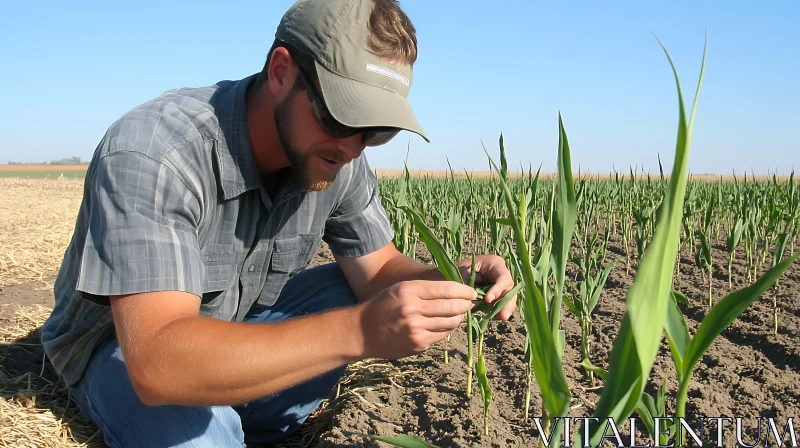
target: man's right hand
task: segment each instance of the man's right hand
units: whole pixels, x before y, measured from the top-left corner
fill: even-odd
[[[370,299],[359,305],[361,328],[363,337],[364,357],[373,357],[393,360],[416,354],[426,350],[434,343],[443,339],[463,322],[465,313],[473,307],[472,300],[477,298],[476,290],[466,285],[449,281],[435,281],[416,280],[401,282],[383,290]]]

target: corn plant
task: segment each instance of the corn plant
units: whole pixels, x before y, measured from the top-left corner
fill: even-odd
[[[471,389],[473,365],[473,331],[477,332],[478,338],[478,351],[475,369],[479,387],[484,404],[483,424],[484,434],[488,434],[488,411],[492,397],[486,370],[483,348],[483,342],[486,329],[489,323],[521,289],[523,284],[519,283],[510,291],[506,295],[490,304],[482,302],[471,311],[467,311],[468,357],[468,365],[467,396],[471,395]],[[405,205],[400,208],[408,214],[420,236],[420,239],[430,252],[439,270],[447,280],[465,284],[464,280],[454,261],[450,257],[442,244],[428,227],[419,213]],[[468,285],[475,288],[475,279],[476,275],[474,254],[473,256]],[[476,289],[479,299],[483,298],[489,286]],[[473,312],[481,312],[485,315],[479,319]]]
[[[492,397],[491,389],[487,375],[483,347],[484,336],[489,323],[510,300],[515,297],[522,287],[523,283],[518,283],[513,289],[502,298],[490,305],[484,302],[478,305],[473,312],[483,312],[484,316],[478,320],[476,315],[470,316],[473,321],[467,330],[473,329],[477,331],[478,341],[478,350],[476,371],[479,387],[484,404],[483,415],[483,425],[484,435],[488,435],[488,412]],[[475,263],[473,254],[472,263],[471,274],[469,282],[470,286],[474,286],[475,278]],[[470,352],[473,349],[469,347]]]
[[[702,356],[717,337],[763,293],[772,286],[797,257],[797,255],[777,264],[752,285],[727,295],[715,305],[701,322],[694,337],[690,337],[684,317],[674,297],[668,304],[667,315],[665,330],[678,377],[679,387],[676,402],[676,417],[685,417],[686,402],[689,384],[694,369]],[[683,439],[681,434],[680,444]]]
[[[679,111],[678,134],[673,168],[665,198],[658,210],[654,235],[648,246],[627,296],[626,310],[620,330],[614,342],[610,356],[608,377],[594,414],[598,421],[606,422],[609,417],[619,423],[629,415],[639,401],[656,355],[666,321],[667,309],[671,295],[673,277],[679,243],[687,181],[689,149],[697,104],[705,66],[705,49],[693,107],[687,123],[678,74],[669,54],[662,44],[673,71],[678,89]],[[603,435],[603,427],[596,423],[589,423],[588,443],[593,446],[598,445]],[[578,445],[583,445],[582,433],[578,433]]]
[[[669,432],[665,433],[660,431],[656,435],[655,426],[655,418],[667,418],[666,405],[666,382],[663,382],[661,387],[657,391],[655,397],[643,391],[634,408],[644,424],[649,435],[654,441],[658,436],[658,446],[668,446],[669,441],[674,437],[676,428],[674,419],[672,419],[672,424],[667,428]],[[607,381],[608,375],[607,371],[592,364],[588,359],[584,359],[581,364],[586,370],[598,375],[603,381]]]
[[[790,234],[790,229],[786,229],[778,236],[773,259],[773,268],[778,265],[783,258],[788,238]],[[778,335],[778,314],[777,297],[778,281],[776,277],[775,283],[775,287],[773,290],[772,298],[774,314],[774,334]]]
[[[569,311],[573,313],[579,320],[581,328],[581,361],[585,360],[590,361],[590,349],[589,340],[592,322],[591,317],[596,306],[609,274],[614,267],[618,263],[624,262],[624,260],[618,259],[609,264],[602,272],[583,272],[584,277],[578,288],[574,288],[572,299],[565,295],[564,301]],[[587,370],[587,374],[594,387],[594,374],[591,370]]]
[[[735,257],[736,248],[740,245],[742,236],[744,229],[744,224],[741,218],[736,218],[734,226],[729,231],[726,241],[726,245],[728,256],[727,271],[728,273],[729,289],[732,289],[731,269],[732,263]]]
[[[561,418],[566,417],[571,396],[562,367],[561,356],[564,338],[563,333],[559,328],[561,296],[563,288],[564,272],[556,268],[556,293],[551,300],[548,307],[537,283],[530,252],[531,243],[527,217],[528,205],[526,190],[523,189],[518,200],[514,199],[509,188],[504,146],[502,135],[499,140],[501,169],[484,149],[491,165],[499,174],[499,181],[509,213],[501,222],[512,227],[516,246],[516,254],[525,289],[520,309],[526,328],[531,362],[542,397],[542,418],[545,423],[545,431],[550,433],[552,442],[558,445],[563,428]],[[559,147],[556,207],[553,230],[554,239],[553,258],[555,266],[565,267],[571,236],[575,221],[575,197],[572,181],[568,142],[561,117],[559,113]]]

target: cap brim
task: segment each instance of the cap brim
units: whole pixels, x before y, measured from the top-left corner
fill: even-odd
[[[423,131],[416,118],[407,99],[403,96],[383,88],[337,75],[329,71],[323,66],[315,62],[316,69],[325,102],[334,118],[344,125],[352,127],[391,127],[403,129],[418,134],[430,144],[430,141]]]

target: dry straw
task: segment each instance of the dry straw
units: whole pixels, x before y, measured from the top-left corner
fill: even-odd
[[[0,323],[0,446],[19,447],[72,447],[103,446],[102,437],[95,426],[81,414],[74,403],[70,403],[65,385],[56,378],[51,367],[45,364],[38,330],[50,314],[50,309],[42,306],[22,307],[11,304],[0,304],[0,314],[5,318]],[[25,353],[25,357],[35,356],[43,362],[25,372],[12,370],[8,363],[14,355],[18,356]]]
[[[0,287],[31,281],[39,281],[43,289],[51,286],[48,280],[59,268],[72,235],[82,195],[83,179],[67,179],[59,180],[37,179],[0,178],[0,211]]]

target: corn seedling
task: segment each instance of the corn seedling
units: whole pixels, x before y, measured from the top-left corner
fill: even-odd
[[[795,256],[777,264],[752,285],[727,295],[714,306],[702,321],[694,337],[690,338],[684,317],[675,298],[669,302],[665,329],[673,359],[678,373],[679,388],[676,405],[676,417],[685,417],[686,401],[689,384],[693,371],[702,356],[720,334],[751,304],[764,292],[772,286],[797,257]],[[681,434],[680,444],[683,439]]]
[[[594,414],[602,423],[611,417],[618,423],[629,415],[641,397],[655,358],[666,320],[667,309],[671,295],[673,277],[679,243],[686,191],[688,168],[688,158],[694,119],[705,66],[705,49],[693,107],[687,123],[678,74],[669,53],[663,48],[673,69],[678,91],[679,107],[678,134],[674,164],[666,196],[658,210],[654,235],[642,259],[632,285],[627,295],[626,310],[620,330],[614,342],[609,361],[609,374]],[[594,447],[599,444],[604,432],[600,424],[590,424],[587,442]],[[582,436],[579,432],[579,445],[583,445]]]
[[[616,264],[625,261],[620,259],[612,262],[601,272],[591,273],[584,270],[583,273],[584,279],[580,283],[579,288],[572,288],[578,290],[573,292],[573,300],[565,295],[564,301],[569,311],[571,312],[579,319],[581,328],[581,357],[582,361],[590,361],[590,352],[589,339],[591,331],[591,316],[596,306],[609,274]],[[590,370],[586,370],[593,387],[594,385],[594,373]],[[588,261],[583,262],[588,266]]]
[[[483,342],[486,329],[489,323],[502,309],[521,289],[523,284],[519,283],[506,295],[490,304],[482,302],[471,311],[467,311],[468,357],[468,367],[467,396],[471,395],[471,383],[473,364],[473,352],[472,333],[476,330],[478,337],[478,350],[475,370],[479,387],[484,404],[484,420],[483,424],[484,434],[488,434],[488,411],[492,397],[486,370],[483,348]],[[455,263],[450,257],[442,244],[425,224],[421,215],[417,212],[403,205],[402,210],[408,214],[420,236],[420,239],[430,252],[438,268],[447,280],[464,283],[462,276]],[[474,288],[476,275],[474,254],[473,256],[468,285]],[[477,289],[479,299],[483,298],[488,287]],[[484,316],[479,320],[473,312],[483,312]]]
[[[741,241],[743,230],[744,232],[744,224],[741,218],[736,218],[733,228],[729,230],[726,241],[726,245],[728,256],[727,272],[728,272],[729,289],[733,288],[732,287],[731,271],[732,263],[735,257],[735,252]]]
[[[516,249],[516,254],[525,287],[520,311],[526,326],[530,358],[543,401],[542,419],[545,423],[545,431],[551,434],[551,443],[558,445],[563,428],[561,419],[566,416],[571,396],[562,367],[561,356],[564,338],[563,333],[558,327],[564,275],[563,270],[556,269],[556,294],[551,298],[548,318],[548,307],[537,283],[530,253],[531,244],[527,218],[528,208],[527,190],[523,189],[518,200],[514,199],[508,185],[507,168],[502,135],[499,140],[501,169],[484,149],[491,165],[499,174],[499,181],[509,214],[508,218],[498,220],[512,227]],[[568,141],[559,113],[559,172],[557,180],[556,208],[553,230],[554,241],[553,258],[555,266],[565,267],[572,233],[575,221],[575,197],[572,183]],[[542,283],[548,282],[545,275]],[[557,422],[556,427],[552,428],[553,422]]]

